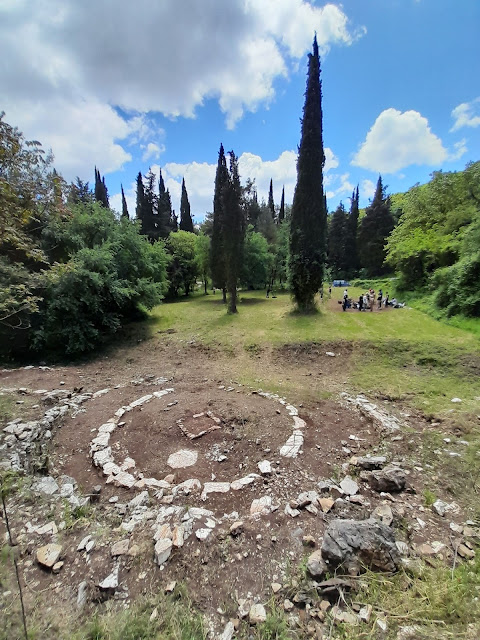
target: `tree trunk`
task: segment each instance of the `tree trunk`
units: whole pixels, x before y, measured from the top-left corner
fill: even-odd
[[[227,294],[226,287],[223,287],[222,291],[223,299],[223,303],[227,304]]]
[[[237,292],[236,287],[233,287],[229,292],[228,309],[228,313],[232,314],[237,313]]]

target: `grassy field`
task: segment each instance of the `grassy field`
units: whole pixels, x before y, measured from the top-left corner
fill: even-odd
[[[342,297],[343,289],[333,289],[331,299],[319,304],[319,313],[304,317],[293,313],[289,294],[279,293],[277,298],[267,300],[263,292],[241,292],[238,315],[227,315],[219,293],[206,296],[197,294],[177,302],[163,304],[154,309],[150,324],[152,332],[175,328],[175,340],[200,343],[235,357],[234,372],[241,381],[248,384],[260,383],[272,390],[283,391],[287,387],[301,393],[305,380],[298,384],[291,380],[286,384],[279,370],[268,366],[268,354],[286,345],[320,343],[328,350],[348,350],[340,376],[331,381],[323,380],[321,388],[311,385],[309,391],[334,392],[339,382],[349,384],[353,389],[406,400],[427,412],[470,412],[478,410],[480,393],[480,341],[477,333],[443,323],[416,309],[407,308],[375,313],[355,311],[344,313],[336,302]],[[363,290],[351,287],[348,292],[356,298]],[[456,405],[450,403],[453,397],[460,397],[463,403]],[[258,354],[266,354],[259,367]]]

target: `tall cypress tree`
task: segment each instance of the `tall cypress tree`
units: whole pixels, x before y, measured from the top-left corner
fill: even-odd
[[[358,271],[359,265],[357,241],[359,210],[359,190],[358,185],[352,194],[350,212],[348,218],[348,222],[346,226],[346,266],[347,276],[350,277]]]
[[[145,203],[145,191],[141,172],[139,172],[137,176],[136,205],[136,218],[140,220],[141,225],[140,229],[140,233],[147,235],[148,233],[148,219],[145,215],[146,210]]]
[[[172,229],[171,222],[172,212],[170,195],[168,190],[165,187],[161,169],[160,168],[159,179],[159,186],[157,203],[158,229],[159,237],[166,239],[171,231],[175,230],[177,229]]]
[[[146,183],[144,193],[144,212],[143,216],[146,222],[147,235],[152,242],[159,238],[158,228],[157,197],[155,191],[155,187],[156,177],[150,167],[146,177],[145,175]]]
[[[290,282],[293,299],[299,311],[304,312],[312,311],[315,307],[314,297],[319,290],[323,281],[325,252],[326,212],[323,188],[323,168],[325,160],[323,145],[320,70],[320,64],[316,35],[313,42],[313,54],[309,54],[308,73],[302,123],[301,139],[297,164],[297,179],[291,215],[290,240]]]
[[[170,228],[171,232],[174,232],[178,231],[178,219],[174,209],[172,212],[170,218]],[[168,190],[166,191],[169,200],[170,202],[170,195]]]
[[[270,183],[269,191],[268,204],[268,208],[271,214],[273,220],[274,218],[275,220],[275,207],[273,195],[273,182],[271,178]]]
[[[190,203],[189,202],[184,177],[182,183],[182,189],[180,211],[180,230],[191,232],[194,231],[192,218],[191,217]]]
[[[223,236],[223,198],[222,194],[224,187],[228,181],[228,172],[223,145],[220,146],[216,173],[213,209],[212,228],[211,251],[211,266],[212,282],[213,286],[222,289],[224,302],[226,302],[226,281]]]
[[[342,278],[346,276],[347,264],[347,237],[349,218],[341,201],[336,210],[330,218],[328,230],[328,263],[336,278]]]
[[[278,219],[278,223],[280,224],[284,221],[285,215],[285,200],[284,185],[282,188],[282,192],[281,201]]]
[[[381,176],[379,176],[374,197],[364,216],[361,221],[358,233],[359,250],[361,266],[366,269],[369,276],[383,275],[387,270],[384,263],[386,255],[385,247],[388,237],[396,224],[390,210],[390,200],[386,193],[386,188],[383,186]]]
[[[233,151],[230,151],[230,169],[227,175],[227,180],[224,184],[222,190],[223,221],[222,228],[223,247],[225,264],[226,287],[228,294],[228,313],[237,313],[237,287],[239,280],[242,266],[243,246],[245,231],[244,211],[242,205],[242,190],[238,170],[238,160]]]
[[[124,218],[129,219],[129,216],[127,204],[123,188],[123,185],[121,185],[122,203],[122,212],[121,217]]]
[[[94,192],[95,196],[95,200],[101,204],[106,208],[109,208],[109,204],[108,191],[106,186],[104,177],[102,178],[99,170],[95,166],[95,187]]]

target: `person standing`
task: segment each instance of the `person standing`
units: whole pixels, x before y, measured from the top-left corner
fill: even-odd
[[[363,294],[360,294],[359,298],[358,309],[360,311],[364,310],[363,309],[363,302],[364,304]]]

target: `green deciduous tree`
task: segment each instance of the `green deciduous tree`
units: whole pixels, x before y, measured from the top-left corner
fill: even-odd
[[[181,289],[186,296],[193,290],[198,272],[198,264],[196,258],[195,247],[196,236],[193,233],[180,230],[169,235],[166,245],[170,256],[170,260],[168,265],[169,295],[173,297],[177,297]]]
[[[269,250],[269,246],[267,241],[263,235],[254,231],[250,224],[246,231],[243,254],[242,267],[240,279],[242,286],[248,289],[257,289],[265,287],[269,280],[274,257]]]
[[[195,242],[195,257],[197,264],[198,272],[202,279],[204,284],[204,292],[206,296],[207,294],[208,279],[210,271],[210,248],[211,238],[203,233],[199,233],[196,237]]]
[[[379,176],[374,197],[369,207],[367,207],[365,216],[361,220],[358,233],[359,253],[361,265],[369,276],[374,276],[381,275],[387,272],[388,268],[385,264],[387,240],[394,227],[394,220],[390,210],[390,201],[386,193],[386,188],[383,186],[381,176]]]
[[[323,149],[320,65],[317,41],[315,36],[313,44],[313,54],[309,55],[308,73],[303,114],[301,138],[297,163],[297,179],[291,215],[290,238],[290,260],[289,264],[291,289],[294,301],[298,309],[303,312],[313,311],[315,305],[314,298],[321,286],[323,280],[325,253],[326,211],[323,187],[323,169],[325,158]]]

